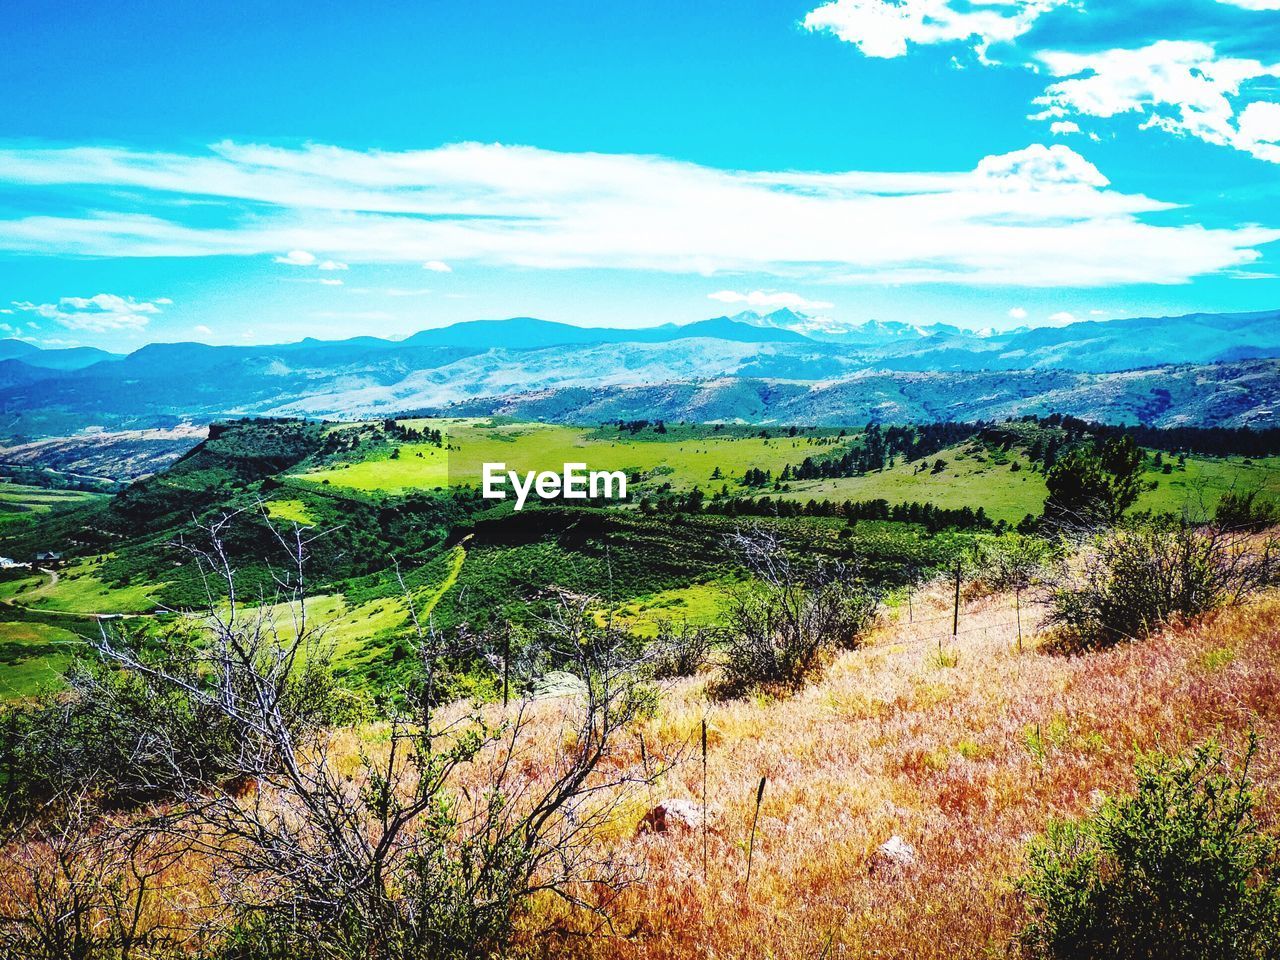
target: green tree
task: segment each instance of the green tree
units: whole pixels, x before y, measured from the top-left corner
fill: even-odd
[[[1047,521],[1058,525],[1073,524],[1092,526],[1114,523],[1134,504],[1145,486],[1142,476],[1142,452],[1128,435],[1107,441],[1100,451],[1077,447],[1056,462],[1046,473],[1047,496],[1043,514]]]

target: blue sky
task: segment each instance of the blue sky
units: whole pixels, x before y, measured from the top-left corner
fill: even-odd
[[[156,339],[240,343],[370,334],[393,337],[459,320],[527,314],[579,324],[640,325],[791,305],[839,325],[874,319],[982,327],[1280,306],[1280,0],[1195,0],[1098,4],[1068,0],[851,0],[762,3],[187,3],[158,5],[80,3],[6,4],[0,14],[0,333],[47,345],[88,344],[124,351]]]

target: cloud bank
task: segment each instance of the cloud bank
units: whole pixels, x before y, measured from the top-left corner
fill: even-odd
[[[160,313],[162,306],[172,304],[171,300],[162,298],[152,301],[139,301],[129,297],[101,293],[91,297],[62,297],[55,303],[36,304],[28,301],[14,301],[12,305],[15,310],[46,320],[51,320],[68,329],[97,333],[127,330],[142,330],[149,324],[151,317]]]
[[[970,171],[894,173],[723,170],[654,156],[556,152],[528,147],[467,143],[407,152],[358,151],[318,144],[295,148],[220,143],[196,155],[95,147],[0,149],[0,182],[44,212],[57,200],[75,208],[57,215],[41,212],[0,221],[0,251],[95,257],[273,256],[283,264],[331,270],[358,263],[418,263],[430,270],[461,262],[505,267],[638,269],[709,276],[753,272],[794,280],[846,283],[939,283],[1052,287],[1185,282],[1196,276],[1240,268],[1259,258],[1258,246],[1280,238],[1280,231],[1251,225],[1222,229],[1155,218],[1174,205],[1114,189],[1094,164],[1063,144],[1040,145],[984,158]]]

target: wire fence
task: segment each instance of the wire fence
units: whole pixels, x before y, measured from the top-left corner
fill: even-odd
[[[1019,625],[1017,618],[958,629],[954,633],[949,631],[905,638],[895,639],[882,645],[888,647],[901,647],[910,648],[927,645],[936,646],[946,640],[1008,627],[1015,628]],[[1023,624],[1024,630],[1028,625],[1024,620]]]

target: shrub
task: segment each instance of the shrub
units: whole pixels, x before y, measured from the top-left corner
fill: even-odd
[[[235,779],[240,755],[256,748],[254,732],[235,722],[222,705],[253,696],[252,684],[243,673],[213,670],[199,636],[180,629],[161,637],[139,631],[113,639],[129,648],[135,668],[121,671],[113,661],[75,660],[66,673],[67,691],[47,695],[33,704],[16,704],[0,709],[0,776],[6,789],[0,794],[0,826],[16,826],[36,816],[57,816],[62,803],[71,796],[116,809],[175,794],[191,777],[215,784]],[[302,667],[276,678],[285,730],[298,744],[307,744],[340,714],[347,716],[365,707],[336,688],[323,651],[316,650]],[[227,628],[229,638],[244,644],[261,625],[256,622]],[[158,682],[157,671],[163,670],[176,682]]]
[[[25,960],[112,960],[191,956],[187,948],[196,940],[189,932],[166,926],[163,914],[147,909],[160,895],[189,893],[168,867],[186,845],[142,828],[124,828],[110,821],[96,821],[96,811],[77,801],[66,805],[59,819],[36,826],[6,848],[0,873],[0,901],[6,906],[0,916],[0,956]]]
[[[1050,542],[1040,537],[1018,533],[1008,533],[995,537],[984,537],[976,542],[971,563],[984,584],[991,590],[1020,592],[1029,588],[1041,575],[1052,559],[1053,548]]]
[[[741,548],[746,566],[755,574],[755,581],[737,592],[727,607],[721,693],[734,696],[766,686],[798,687],[818,668],[830,650],[855,647],[877,613],[878,600],[851,576],[847,569],[837,564],[820,564],[804,573],[796,568],[775,536],[759,531],[735,537],[735,546]]]
[[[1258,490],[1252,490],[1242,493],[1228,492],[1223,495],[1216,508],[1215,517],[1217,523],[1226,528],[1231,529],[1259,531],[1280,522],[1280,508],[1274,501],[1263,498]]]
[[[1182,760],[1151,754],[1138,759],[1136,794],[1104,805],[1096,815],[1079,822],[1056,822],[1030,849],[1030,870],[1017,884],[1029,903],[1032,919],[1022,932],[1021,941],[1033,957],[1067,960],[1108,957],[1124,960],[1256,960],[1271,956],[1280,935],[1280,878],[1276,841],[1264,832],[1254,815],[1256,797],[1249,785],[1248,767],[1257,747],[1252,737],[1240,766],[1231,770],[1217,744],[1204,745]]]
[[[1242,601],[1271,584],[1276,568],[1276,542],[1214,527],[1192,528],[1168,521],[1117,528],[1095,535],[1078,554],[1065,563],[1050,591],[1047,625],[1059,628],[1062,638],[1081,647],[1109,646],[1121,641],[1141,637],[1179,617],[1190,617]]]
[[[668,621],[660,624],[657,636],[650,645],[647,658],[652,676],[658,680],[692,676],[708,663],[712,650],[719,636],[719,632],[711,628],[692,626],[686,622],[675,623]]]

